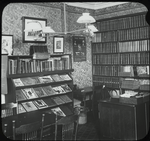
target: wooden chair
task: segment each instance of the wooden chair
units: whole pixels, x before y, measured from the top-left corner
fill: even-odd
[[[19,126],[21,127],[16,128],[15,125],[15,120],[13,120],[13,140],[17,139],[24,140],[42,140],[43,127],[44,119],[45,114],[42,114],[42,120],[40,121],[35,122],[23,125]]]
[[[74,114],[74,115],[67,116],[62,118],[57,121],[56,120],[57,129],[55,133],[57,137],[56,139],[59,140],[63,140],[61,141],[68,140],[76,140],[77,135],[78,123],[79,116]],[[60,129],[59,126],[61,126],[61,134],[58,133],[58,129]]]
[[[1,104],[1,111],[2,125],[4,135],[8,138],[11,138],[11,132],[10,127],[12,127],[12,125],[11,121],[15,119],[15,116],[17,112],[17,103],[10,102],[12,103]]]

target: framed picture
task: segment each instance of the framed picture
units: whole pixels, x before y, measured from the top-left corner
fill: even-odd
[[[59,36],[54,36],[53,41],[53,52],[56,53],[63,53],[64,51],[64,37],[62,36],[63,37]]]
[[[46,37],[43,37],[41,32],[43,27],[45,27],[47,24],[47,19],[34,18],[30,17],[24,17],[22,18],[23,24],[23,43],[46,43]]]
[[[5,54],[12,55],[12,54],[13,48],[12,50],[13,42],[13,35],[2,35],[2,54]]]
[[[77,62],[86,61],[86,41],[85,37],[81,36],[73,36],[73,54],[74,62]]]

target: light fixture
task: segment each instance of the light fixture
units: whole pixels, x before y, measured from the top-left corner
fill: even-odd
[[[42,29],[42,31],[44,34],[49,33],[55,33],[55,31],[49,26],[45,27]]]
[[[90,17],[90,13],[86,12],[87,13],[82,13],[82,16],[78,18],[77,23],[86,23],[84,24],[94,23],[95,21],[95,20],[91,15]]]
[[[27,25],[25,29],[23,30],[26,32],[32,32],[33,30],[33,32],[37,31],[41,31],[42,30],[42,26],[40,22],[36,21],[29,21],[31,22],[27,22]]]

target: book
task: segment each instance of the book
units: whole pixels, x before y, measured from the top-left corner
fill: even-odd
[[[39,100],[34,100],[33,102],[36,107],[37,105],[38,110],[39,109],[47,108],[49,106],[41,99],[37,99]]]
[[[24,85],[26,86],[30,85],[34,85],[35,83],[35,81],[32,81],[34,80],[29,77],[23,77],[25,78],[20,78]]]
[[[27,112],[26,111],[22,105],[20,104],[18,104],[18,105],[17,109],[18,107],[17,114],[23,113]]]
[[[37,78],[39,77],[30,77],[32,82],[32,84],[40,84],[41,83],[39,79]]]
[[[56,115],[65,117],[66,115],[64,113],[59,107],[54,107],[56,108],[52,108],[51,111]]]
[[[39,97],[43,97],[47,96],[46,92],[41,88],[43,87],[35,87],[37,88],[33,88],[33,89],[35,92]]]
[[[50,75],[46,76],[40,76],[39,79],[41,83],[47,83],[54,82],[54,81],[51,77]]]
[[[52,88],[50,85],[48,86],[46,86],[42,87],[42,88],[47,95],[55,95],[56,93]]]
[[[72,80],[70,76],[67,74],[61,74],[60,77],[64,80]]]
[[[57,105],[64,104],[65,102],[61,99],[58,97],[53,97],[50,99],[54,100]]]
[[[27,101],[29,102],[23,102],[22,104],[23,106],[26,110],[28,112],[36,110],[38,110],[38,108],[34,105],[32,101]]]
[[[71,92],[73,90],[67,85],[69,84],[64,84],[60,86],[65,90],[66,94],[67,92]]]
[[[72,100],[66,95],[63,95],[59,96],[65,103],[72,102]]]
[[[23,91],[23,92],[27,99],[31,99],[36,98],[38,97],[33,89],[34,88],[26,88],[21,90]]]
[[[13,79],[13,81],[16,87],[17,86],[24,86],[24,85],[20,78],[15,78],[17,79]]]
[[[62,111],[63,111],[66,116],[72,115],[73,113],[73,112],[68,106],[62,105],[60,106],[59,106]]]
[[[54,93],[59,94],[66,93],[64,89],[60,86],[53,86],[52,89],[56,92]]]
[[[56,102],[49,97],[50,98],[43,99],[44,102],[50,107],[56,106],[57,105]]]
[[[26,97],[22,91],[23,90],[16,90],[16,101],[19,101],[27,99],[26,98]]]
[[[53,74],[55,75],[51,75],[51,76],[55,82],[63,81],[63,79],[57,74]]]

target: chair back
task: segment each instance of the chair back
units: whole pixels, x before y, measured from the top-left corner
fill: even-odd
[[[57,126],[61,125],[62,127],[62,131],[61,140],[76,140],[78,126],[78,122],[79,116],[77,115],[72,115],[64,117],[57,121]]]
[[[27,124],[22,125],[16,128],[15,125],[15,120],[13,120],[13,140],[15,140],[17,138],[23,140],[40,140],[42,139],[43,129],[44,118],[45,114],[42,114],[42,120],[40,121],[35,122]]]
[[[16,103],[10,102],[12,103],[1,104],[1,113],[2,123],[2,127],[4,135],[8,138],[11,138],[11,136],[10,133],[11,135],[10,127],[12,127],[11,123],[9,122],[12,121],[15,117],[14,116],[16,115],[17,111],[17,103]]]

